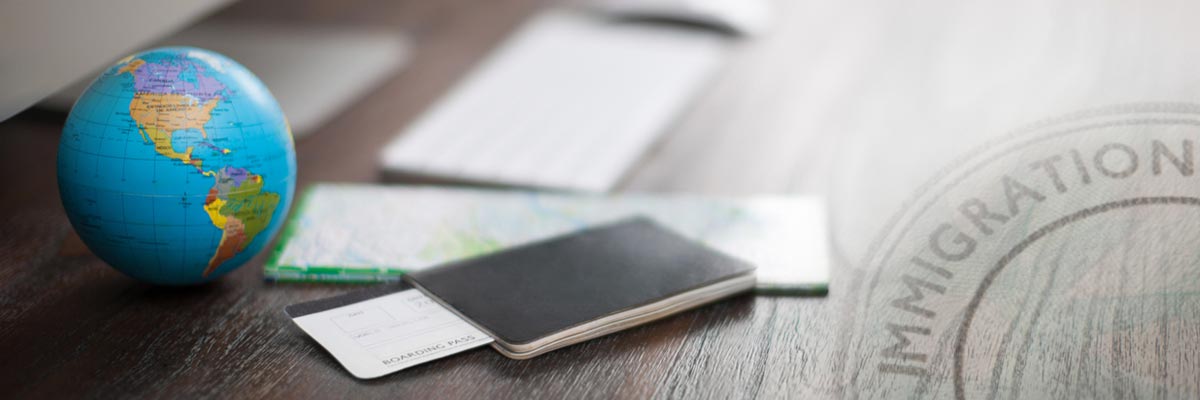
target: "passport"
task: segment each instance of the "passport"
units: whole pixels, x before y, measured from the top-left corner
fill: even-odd
[[[508,358],[524,359],[652,321],[751,290],[755,284],[754,266],[675,233],[644,217],[635,217],[473,258],[453,262],[405,275],[404,280],[494,339],[492,346]]]

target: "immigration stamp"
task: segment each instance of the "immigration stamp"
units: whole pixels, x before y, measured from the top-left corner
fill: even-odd
[[[949,165],[915,192],[879,235],[862,264],[868,276],[859,296],[848,381],[864,398],[928,397],[995,398],[1200,397],[1200,228],[1200,175],[1196,175],[1200,136],[1200,105],[1175,103],[1122,105],[1083,111],[1039,122],[979,147]]]

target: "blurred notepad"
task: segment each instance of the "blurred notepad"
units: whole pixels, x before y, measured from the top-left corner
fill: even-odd
[[[349,184],[316,184],[305,193],[287,226],[274,255],[264,269],[268,280],[368,282],[398,280],[401,273],[419,270],[448,261],[475,256],[634,215],[645,215],[670,228],[758,266],[758,291],[792,294],[824,294],[827,290],[829,270],[824,205],[818,198],[802,196],[712,197],[638,194],[603,196],[545,193],[509,190],[459,189],[418,186],[388,186]]]

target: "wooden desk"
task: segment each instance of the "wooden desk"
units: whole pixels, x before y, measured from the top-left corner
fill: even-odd
[[[283,306],[356,289],[352,286],[263,283],[260,272],[264,256],[213,284],[189,288],[155,288],[124,277],[98,260],[75,238],[58,200],[54,160],[63,117],[30,111],[0,125],[0,397],[149,397],[480,398],[813,397],[937,395],[1039,397],[1200,397],[1200,327],[1194,262],[1173,275],[1186,290],[1144,289],[1128,293],[1142,311],[1163,317],[1137,320],[1127,306],[1107,301],[1054,297],[1054,278],[1030,278],[1029,304],[1016,307],[1021,322],[1051,305],[1079,304],[1081,318],[1043,322],[1049,329],[1013,325],[1003,332],[1001,351],[966,349],[964,386],[956,390],[949,354],[966,301],[952,295],[973,289],[982,275],[956,270],[958,283],[920,286],[930,301],[916,305],[949,322],[933,331],[891,333],[875,322],[907,314],[871,296],[883,287],[904,287],[906,281],[887,273],[873,257],[913,197],[913,191],[974,146],[1035,120],[1099,103],[1194,100],[1200,62],[1168,38],[1195,31],[1182,20],[1196,10],[1135,9],[1114,2],[1083,11],[1036,2],[1002,5],[976,1],[894,5],[869,2],[777,2],[777,25],[769,34],[742,47],[731,66],[627,180],[624,190],[727,194],[816,193],[830,198],[835,261],[828,298],[742,297],[525,361],[512,361],[488,350],[477,350],[375,380],[356,381],[283,316]],[[545,5],[535,0],[480,1],[296,2],[265,0],[239,3],[215,18],[259,18],[392,27],[415,37],[414,60],[404,71],[315,134],[297,143],[300,188],[317,181],[377,181],[376,150],[438,97],[523,18]],[[933,372],[923,379],[888,372],[880,358],[900,336],[934,347],[934,354],[901,355],[900,360]],[[1089,86],[1132,71],[1156,77],[1109,93]],[[1055,354],[1055,346],[1067,346],[1058,363],[1036,359],[1037,354]],[[1003,351],[1012,343],[1025,343],[1022,351]],[[1136,48],[1141,61],[1127,61]]]

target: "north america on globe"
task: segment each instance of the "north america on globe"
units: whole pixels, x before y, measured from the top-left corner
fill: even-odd
[[[193,148],[189,146],[183,154],[175,151],[172,142],[172,133],[184,129],[199,129],[202,139],[208,139],[203,126],[211,120],[211,112],[226,89],[219,81],[207,75],[204,67],[185,58],[176,58],[148,64],[143,59],[131,59],[118,72],[132,74],[135,81],[135,95],[129,106],[130,115],[137,123],[144,140],[153,144],[155,151],[164,156],[195,167],[202,175],[214,177],[214,184],[204,202],[207,213],[215,226],[223,231],[220,244],[204,272],[206,277],[222,262],[242,251],[267,226],[279,201],[279,194],[262,191],[262,177],[242,168],[226,167],[217,170],[203,169],[203,160],[192,156]],[[210,142],[202,140],[201,144],[229,155],[230,150],[218,148]],[[193,74],[196,83],[179,80],[182,74]]]
[[[124,58],[99,77],[77,102],[66,125],[59,158],[59,182],[65,208],[85,244],[114,267],[134,277],[158,283],[181,284],[205,281],[236,268],[259,250],[278,228],[290,202],[295,182],[295,165],[290,128],[268,90],[244,67],[215,53],[193,48],[164,48]]]

